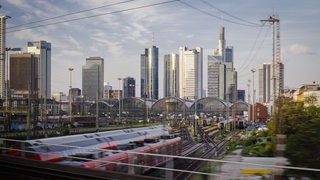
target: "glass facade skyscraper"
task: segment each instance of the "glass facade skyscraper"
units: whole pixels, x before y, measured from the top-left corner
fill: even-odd
[[[225,28],[221,26],[219,37],[219,48],[215,49],[214,55],[208,55],[208,81],[207,79],[208,86],[208,90],[207,97],[216,97],[225,101],[228,99],[232,102],[232,101],[237,98],[233,96],[237,94],[237,73],[234,68],[233,63],[233,46],[226,46],[225,33]]]
[[[179,97],[179,93],[178,89],[179,85],[178,76],[179,62],[179,58],[178,54],[173,54],[175,53],[171,54],[168,54],[164,55],[164,97]]]
[[[141,62],[140,66],[141,70],[140,72],[141,80],[141,96],[142,98],[153,99],[159,99],[159,78],[158,74],[159,66],[159,49],[155,46],[150,47],[152,48],[146,48],[144,54],[141,54]]]
[[[0,96],[1,98],[5,97],[5,83],[6,79],[5,70],[5,65],[6,41],[6,19],[11,18],[8,16],[0,16],[0,58],[1,56],[0,65]]]
[[[135,85],[136,87],[135,79],[132,77],[127,77],[123,79],[123,88],[124,98],[133,97],[135,97]]]
[[[198,47],[193,49],[189,49],[186,47],[180,47],[179,52],[179,94],[180,98],[195,99],[199,99],[203,97],[203,51],[201,47]]]
[[[104,59],[100,57],[90,57],[86,59],[86,64],[83,66],[82,71],[82,88],[83,96],[84,94],[86,100],[93,101],[95,101],[97,96],[99,100],[103,98],[104,86]]]
[[[269,103],[270,99],[271,81],[271,64],[269,63],[259,64],[259,102],[262,103]]]
[[[38,93],[40,98],[50,98],[51,96],[51,43],[44,41],[38,41],[34,42],[28,42],[27,47],[27,52],[30,53],[34,53],[34,54],[39,56],[39,61],[38,63],[39,65],[37,77],[39,86],[39,91]]]

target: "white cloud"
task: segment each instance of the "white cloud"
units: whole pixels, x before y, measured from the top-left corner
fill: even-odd
[[[305,54],[312,55],[317,53],[315,52],[313,52],[309,47],[305,45],[299,44],[296,43],[284,48],[284,52],[285,52],[296,55],[307,55]]]

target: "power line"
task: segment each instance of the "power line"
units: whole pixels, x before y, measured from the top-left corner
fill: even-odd
[[[131,1],[135,1],[133,0],[128,0],[124,1],[111,4],[95,7],[96,8],[87,9],[75,12],[65,14],[53,17],[40,20],[27,23],[14,26],[6,28],[9,29],[11,29],[27,25],[32,24],[33,24],[46,21],[55,19],[68,16],[78,14],[85,12],[89,12],[90,11],[99,9],[107,7],[110,7],[116,5],[127,3]]]
[[[168,1],[157,3],[147,5],[136,7],[120,10],[104,13],[88,16],[77,18],[61,21],[51,23],[40,25],[28,27],[16,30],[8,31],[6,32],[9,33],[16,32],[25,30],[30,29],[52,25],[58,24],[75,21],[85,19],[107,15],[113,14],[130,11],[140,9],[146,8],[154,6],[166,4],[178,1],[180,0],[171,0],[169,1]]]
[[[240,71],[244,69],[247,69],[248,67],[253,61],[257,55],[259,50],[260,50],[265,41],[266,38],[270,31],[269,31],[271,26],[268,27],[270,28],[266,30],[268,31],[266,31],[261,43],[260,44],[258,48],[248,62],[248,64],[247,62],[245,66],[243,63],[242,67],[239,68],[239,72]]]
[[[251,22],[246,20],[233,15],[225,11],[224,11],[208,2],[204,0],[199,0],[201,1],[205,4],[211,7],[212,8],[213,8],[229,16],[241,21],[245,22],[249,24],[251,24],[255,26],[260,26],[260,24]]]
[[[189,7],[198,11],[202,13],[218,19],[222,19],[221,18],[215,15],[203,10],[191,5],[191,4],[184,2],[179,0],[179,2]],[[228,19],[225,19],[223,20],[234,24],[245,26],[254,27],[261,27],[259,26],[250,24],[246,24],[233,21]]]

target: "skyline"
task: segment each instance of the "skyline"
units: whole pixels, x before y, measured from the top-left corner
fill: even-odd
[[[213,54],[213,50],[218,47],[219,35],[219,27],[223,25],[226,30],[226,44],[234,46],[234,61],[236,70],[238,74],[238,87],[247,91],[248,79],[252,79],[251,68],[258,70],[258,65],[272,60],[272,29],[269,24],[262,27],[257,27],[238,25],[247,21],[261,25],[260,20],[266,19],[273,14],[279,15],[280,23],[281,60],[284,64],[285,71],[284,80],[285,87],[296,88],[305,83],[320,82],[320,73],[316,67],[320,67],[319,52],[320,48],[319,41],[320,20],[316,18],[320,15],[318,8],[320,3],[315,0],[306,2],[284,0],[280,2],[275,1],[258,3],[252,0],[248,1],[216,2],[202,0],[196,3],[188,0],[172,2],[155,6],[132,10],[135,7],[142,7],[151,4],[168,2],[164,0],[144,1],[92,1],[84,3],[79,0],[57,2],[52,0],[45,1],[6,0],[1,2],[2,7],[0,11],[1,15],[12,16],[7,21],[7,47],[21,47],[25,53],[28,41],[37,41],[44,40],[52,44],[52,55],[51,59],[52,71],[51,92],[62,92],[67,93],[70,85],[68,67],[74,68],[72,76],[72,87],[81,88],[82,74],[82,67],[85,63],[86,58],[98,56],[105,59],[105,69],[104,80],[112,85],[114,89],[118,89],[118,78],[134,77],[137,83],[136,94],[140,94],[140,56],[146,48],[151,47],[153,43],[159,48],[159,96],[163,98],[163,82],[164,54],[178,53],[180,47],[186,46],[190,48],[200,47],[204,48],[204,89],[207,90],[207,54]],[[40,27],[11,32],[18,29],[12,27],[27,23],[59,16],[58,18],[22,26],[23,27],[45,25]],[[95,17],[74,21],[70,20],[89,16]],[[103,6],[107,7],[87,11],[83,11]],[[255,77],[255,89],[258,90],[257,79]],[[71,15],[65,15],[80,11],[84,12]],[[69,21],[62,23],[55,23],[59,21]],[[155,37],[153,42],[152,37],[154,31]],[[104,13],[106,15],[96,16]]]

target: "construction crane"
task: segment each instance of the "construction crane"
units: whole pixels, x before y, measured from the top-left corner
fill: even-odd
[[[262,24],[268,22],[272,24],[273,28],[273,54],[272,71],[273,77],[272,75],[273,85],[273,95],[272,100],[273,98],[272,114],[274,115],[276,111],[276,107],[275,104],[276,100],[280,97],[281,92],[283,92],[284,85],[283,78],[283,65],[281,62],[281,57],[280,36],[280,20],[273,15],[269,17],[269,18],[265,20],[261,20]],[[277,132],[280,132],[280,127],[281,123],[279,119],[278,119],[276,123],[276,126]]]

